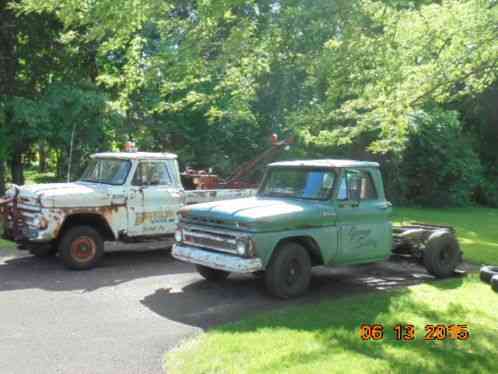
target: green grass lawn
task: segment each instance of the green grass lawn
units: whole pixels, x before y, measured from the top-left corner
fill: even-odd
[[[25,183],[28,184],[51,183],[59,182],[63,182],[64,181],[59,178],[57,178],[53,172],[40,173],[38,170],[34,169],[28,169],[30,170],[26,170],[24,174],[25,178]]]
[[[16,248],[16,247],[15,243],[1,239],[0,240],[0,251],[7,250],[12,250]]]
[[[456,227],[458,237],[464,253],[464,260],[478,264],[498,264],[498,209],[480,208],[466,208],[432,209],[422,208],[418,209],[412,208],[398,208],[394,210],[393,220],[396,222],[405,222],[414,221],[438,224],[447,224]]]
[[[498,294],[472,274],[468,277],[428,283],[401,289],[341,298],[314,305],[294,307],[281,311],[266,313],[244,321],[215,328],[186,343],[166,355],[166,369],[168,373],[384,373],[498,373]],[[454,340],[424,341],[425,324],[467,324],[470,331],[470,338],[465,341]],[[360,323],[379,323],[385,325],[385,338],[380,341],[362,341],[359,333]],[[415,340],[408,342],[395,340],[392,328],[398,323],[412,323],[416,329]]]

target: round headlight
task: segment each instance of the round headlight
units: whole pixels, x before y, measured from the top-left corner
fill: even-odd
[[[175,240],[178,242],[182,242],[183,238],[183,233],[181,229],[177,229],[175,232]]]
[[[36,227],[39,227],[41,223],[41,219],[38,217],[34,217],[32,221],[32,225]]]
[[[32,221],[31,224],[33,226],[40,229],[45,229],[48,227],[48,223],[47,219],[41,216],[35,216]]]
[[[237,240],[236,245],[236,250],[239,255],[241,255],[241,256],[246,254],[247,243],[245,241],[241,240]]]

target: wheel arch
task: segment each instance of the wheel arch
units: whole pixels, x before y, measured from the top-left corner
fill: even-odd
[[[60,239],[64,233],[68,230],[73,227],[80,226],[89,226],[97,230],[102,237],[104,241],[112,241],[116,240],[115,235],[110,226],[106,218],[100,214],[96,213],[86,212],[80,212],[78,213],[74,213],[66,216],[61,227],[59,231],[58,239]]]
[[[320,247],[318,243],[312,236],[306,235],[297,235],[280,239],[274,247],[270,259],[271,259],[279,247],[287,243],[292,242],[299,244],[306,249],[310,257],[312,266],[316,266],[325,264],[322,256]]]

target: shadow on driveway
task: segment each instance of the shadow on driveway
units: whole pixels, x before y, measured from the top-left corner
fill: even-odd
[[[158,289],[153,293],[144,298],[141,303],[156,313],[170,320],[199,327],[204,329],[218,324],[235,321],[259,311],[278,309],[291,305],[310,303],[317,303],[326,298],[341,297],[353,294],[383,290],[416,284],[435,279],[423,267],[406,260],[395,260],[364,265],[332,268],[319,267],[314,269],[309,293],[300,298],[292,300],[279,300],[268,295],[265,289],[264,279],[254,277],[250,275],[232,275],[225,281],[218,283],[209,282],[201,279],[190,283],[181,289],[167,287]]]
[[[38,289],[55,291],[82,290],[87,293],[104,287],[114,286],[137,279],[168,274],[177,274],[190,273],[195,270],[192,265],[177,262],[171,257],[169,249],[147,249],[139,250],[132,246],[124,251],[122,247],[112,246],[112,252],[106,252],[101,262],[96,268],[86,271],[76,271],[65,269],[62,263],[58,257],[38,258],[23,251],[6,252],[7,256],[0,257],[0,292],[24,289]]]

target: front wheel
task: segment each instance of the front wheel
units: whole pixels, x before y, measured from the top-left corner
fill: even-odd
[[[311,275],[311,262],[310,257],[306,249],[297,243],[289,242],[280,246],[276,250],[265,273],[265,281],[268,291],[273,295],[280,298],[287,298],[296,297],[306,292],[309,286]]]
[[[196,265],[197,270],[199,274],[207,280],[217,282],[225,280],[228,276],[229,274],[230,273],[225,271],[211,268],[204,266],[200,265]]]
[[[104,251],[104,245],[103,240],[98,231],[91,227],[87,226],[77,226],[68,230],[63,236],[59,246],[59,252],[65,266],[70,269],[77,270],[85,270],[93,268],[95,266],[102,256]]]

